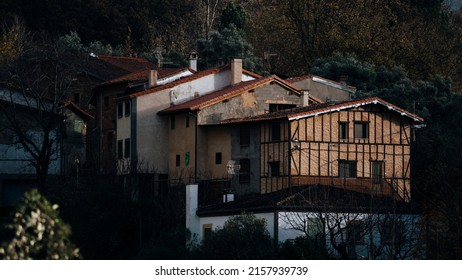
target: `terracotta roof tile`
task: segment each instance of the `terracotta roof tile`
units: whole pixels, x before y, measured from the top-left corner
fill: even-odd
[[[148,80],[149,73],[151,69],[147,69],[145,70],[139,71],[127,74],[108,81],[98,85],[98,87],[102,86],[115,84],[120,83],[124,83],[140,81],[144,81]],[[190,68],[159,68],[158,70],[157,68],[158,74],[158,78],[161,78],[168,77],[186,70]],[[195,70],[189,69],[193,72]]]
[[[108,63],[124,70],[128,72],[136,72],[142,70],[155,68],[157,66],[156,65],[146,59],[142,58],[124,57],[108,56],[102,55],[98,55],[97,58]]]
[[[188,111],[193,111],[198,110],[211,105],[233,97],[241,94],[247,91],[257,88],[262,85],[267,84],[271,82],[276,82],[292,90],[296,94],[300,95],[300,90],[294,86],[288,83],[274,75],[264,77],[257,79],[249,81],[242,82],[238,84],[231,86],[225,88],[193,99],[180,104],[174,105],[158,113],[161,114],[166,114],[175,112]]]
[[[192,75],[184,77],[174,81],[167,84],[161,85],[132,94],[128,97],[133,98],[157,92],[177,86],[197,79],[213,74],[219,73],[228,69],[230,69],[230,65],[228,64],[226,65],[198,72]],[[243,73],[252,76],[256,78],[260,78],[261,76],[255,73],[243,69]]]

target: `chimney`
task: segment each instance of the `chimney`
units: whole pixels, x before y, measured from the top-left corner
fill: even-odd
[[[302,93],[302,107],[304,107],[309,106],[309,91],[305,90],[303,90]]]
[[[156,86],[157,84],[158,75],[158,71],[153,69],[152,68],[149,72],[148,81],[148,88],[151,88]]]
[[[198,53],[194,51],[193,51],[191,52],[190,52],[189,56],[189,60],[190,66],[189,66],[192,70],[197,71],[197,67]]]
[[[231,60],[231,85],[234,85],[241,82],[242,80],[242,59],[239,59],[235,58]]]

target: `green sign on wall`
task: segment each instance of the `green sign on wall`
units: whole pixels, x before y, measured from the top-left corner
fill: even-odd
[[[189,166],[190,160],[190,152],[186,152],[185,155],[185,166]]]

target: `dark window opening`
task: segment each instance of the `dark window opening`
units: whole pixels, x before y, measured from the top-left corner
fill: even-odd
[[[357,178],[356,161],[339,160],[339,167],[338,176],[341,178]]]
[[[368,138],[368,124],[366,123],[361,122],[359,123],[355,123],[354,126],[354,138],[357,139],[364,139]]]
[[[280,176],[280,162],[278,161],[274,162],[269,162],[269,173],[270,177],[276,177]]]
[[[126,158],[130,158],[130,139],[125,139],[124,148],[124,157]]]
[[[339,125],[339,139],[348,139],[348,123],[346,122],[340,122]]]
[[[180,155],[176,155],[175,159],[175,163],[176,167],[180,167],[181,158]]]
[[[271,123],[270,126],[271,140],[273,141],[277,141],[281,140],[281,127],[280,123],[276,122],[277,123]]]
[[[215,155],[215,162],[217,165],[222,164],[222,154],[221,152],[217,152]]]
[[[372,162],[372,180],[373,184],[381,184],[383,176],[383,162],[381,161],[374,161],[376,162]]]
[[[125,104],[125,116],[130,116],[131,110],[131,105],[130,101],[126,101]]]
[[[269,104],[269,112],[274,112],[281,111],[293,108],[297,107],[296,106],[295,104]]]

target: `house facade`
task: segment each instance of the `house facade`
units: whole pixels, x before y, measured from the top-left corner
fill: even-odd
[[[392,196],[405,201],[410,201],[411,144],[413,140],[414,126],[422,123],[423,119],[376,97],[360,100],[328,103],[252,117],[225,121],[222,123],[248,125],[260,131],[260,149],[261,153],[260,170],[255,175],[260,177],[260,193],[268,193],[293,186],[314,185],[326,185],[379,195]]]
[[[182,103],[229,86],[240,81],[250,81],[260,76],[242,69],[242,60],[234,60],[232,64],[203,71],[163,84],[157,84],[151,88],[124,96],[117,99],[118,107],[124,109],[123,117],[117,119],[117,156],[119,160],[119,174],[135,171],[134,164],[139,168],[146,169],[165,176],[169,173],[169,164],[176,163],[177,158],[169,159],[169,146],[194,145],[196,122],[194,115],[182,114],[173,118],[158,115],[157,113],[171,106]],[[177,129],[183,133],[175,139],[169,138],[169,131]],[[186,165],[186,153],[182,153],[178,161],[183,162],[182,167]],[[196,162],[191,147],[189,156],[188,163]],[[130,115],[126,113],[128,108],[132,111]]]
[[[287,79],[287,81],[296,86],[302,90],[307,92],[323,102],[336,101],[346,101],[351,100],[351,96],[356,92],[356,88],[340,82],[330,80],[319,76],[313,75],[307,75],[303,76],[297,77]]]

